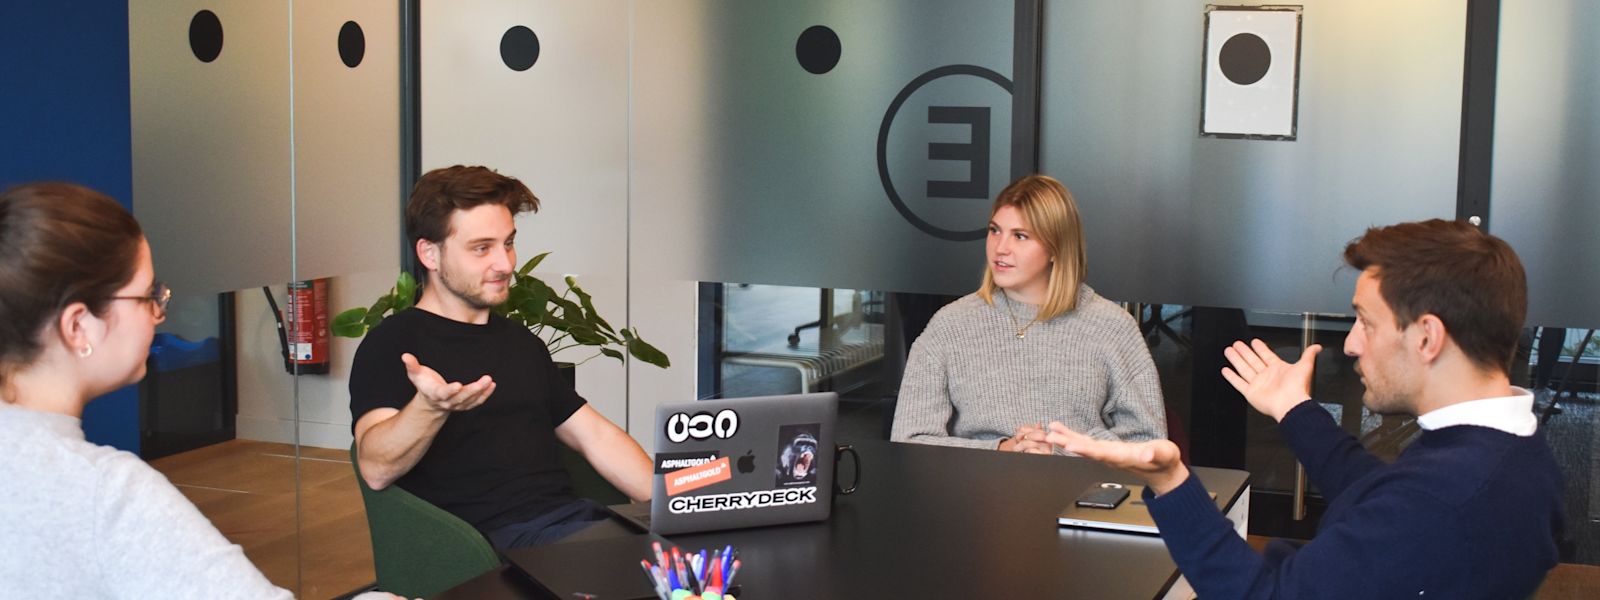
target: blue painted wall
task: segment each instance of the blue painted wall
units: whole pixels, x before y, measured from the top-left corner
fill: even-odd
[[[128,37],[128,6],[125,0],[66,0],[45,2],[11,1],[0,3],[0,189],[35,180],[66,180],[86,185],[110,195],[131,209],[131,152]],[[139,416],[137,387],[129,386],[92,402],[84,415],[84,429],[89,440],[138,453],[139,447]]]

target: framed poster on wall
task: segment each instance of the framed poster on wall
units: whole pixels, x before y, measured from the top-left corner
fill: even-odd
[[[1302,6],[1230,6],[1208,5],[1205,10],[1205,25],[1200,134],[1208,137],[1292,141],[1296,139],[1300,36],[1302,17]]]

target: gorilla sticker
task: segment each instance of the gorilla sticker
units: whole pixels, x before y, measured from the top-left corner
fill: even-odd
[[[815,485],[817,472],[817,454],[820,423],[780,426],[779,431],[779,443],[776,468],[776,485],[781,487]]]

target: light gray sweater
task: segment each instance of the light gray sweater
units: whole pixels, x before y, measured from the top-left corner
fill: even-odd
[[[979,448],[996,448],[1001,439],[1013,435],[1020,425],[1060,421],[1075,431],[1100,439],[1140,441],[1166,437],[1165,413],[1156,369],[1132,316],[1084,285],[1080,287],[1078,308],[1050,320],[1029,326],[1023,340],[1016,337],[1017,330],[1032,321],[1038,307],[1016,301],[1009,304],[996,293],[994,306],[971,293],[940,309],[912,347],[900,389],[891,440]]]
[[[288,591],[274,587],[245,556],[240,547],[229,542],[170,482],[134,455],[85,441],[79,418],[35,411],[0,402],[0,598],[236,598],[269,599],[293,598]]]

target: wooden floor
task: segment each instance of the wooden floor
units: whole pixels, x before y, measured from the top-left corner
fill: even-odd
[[[300,599],[332,598],[374,582],[369,532],[359,491],[346,451],[302,447],[300,461],[300,527],[296,527],[295,452],[291,445],[236,440],[153,461],[152,465],[176,485],[227,538],[243,547],[246,554],[275,584],[295,592]],[[1551,572],[1536,598],[1543,600],[1573,600],[1600,598],[1600,567],[1564,563]],[[1249,543],[1259,550],[1270,538],[1249,535]]]
[[[235,440],[152,461],[152,465],[161,472],[207,516],[229,540],[240,545],[250,559],[274,584],[292,591],[302,599],[332,598],[373,582],[374,577],[370,539],[360,494],[346,451],[301,447],[299,462],[299,528],[297,521],[296,468],[295,450],[292,445]]]

